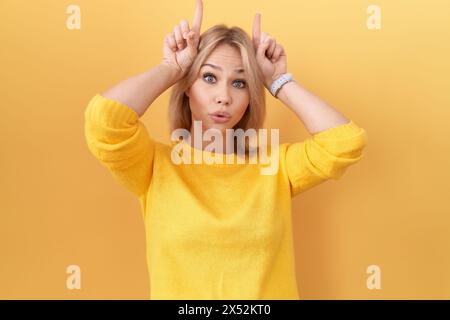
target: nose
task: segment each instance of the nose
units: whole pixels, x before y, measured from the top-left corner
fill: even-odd
[[[221,89],[216,97],[216,103],[224,105],[229,105],[231,102],[231,98],[228,92],[228,87],[227,89],[226,87]]]

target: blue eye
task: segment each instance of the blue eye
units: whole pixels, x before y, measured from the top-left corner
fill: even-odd
[[[215,77],[211,74],[204,74],[203,76],[204,78],[211,77]],[[207,82],[209,82],[208,80]]]
[[[237,88],[242,89],[246,87],[246,82],[243,80],[238,80],[234,81],[242,84],[239,88],[238,86]],[[209,77],[211,77],[215,78],[215,76],[213,74],[209,73],[205,73],[204,75],[203,73],[203,78],[206,79]],[[210,81],[206,80],[206,82],[212,83]]]

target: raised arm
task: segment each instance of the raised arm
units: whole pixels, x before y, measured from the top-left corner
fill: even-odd
[[[164,57],[161,63],[150,70],[123,81],[103,93],[95,95],[90,101],[85,111],[85,136],[88,147],[91,152],[103,165],[107,167],[115,178],[129,190],[142,199],[146,195],[153,173],[153,161],[157,143],[150,136],[143,122],[139,119],[158,96],[184,76],[187,70],[196,57],[199,38],[202,14],[202,0],[197,0],[196,12],[192,31],[190,30],[186,20],[175,26],[174,31],[166,36],[163,49]]]
[[[179,24],[174,27],[173,31],[165,36],[163,47],[163,59],[161,63],[151,69],[120,82],[101,94],[105,97],[115,100],[124,104],[135,110],[138,115],[142,116],[153,102],[160,95],[183,77],[197,55],[197,49],[200,36],[201,23],[202,19],[203,5],[201,0],[197,0],[192,29],[190,29],[187,20],[182,20]]]
[[[281,101],[299,117],[311,135],[351,122],[344,115],[327,103],[307,90],[296,82],[287,82],[280,90],[277,97]],[[261,33],[261,16],[258,12],[254,17],[253,26],[253,42],[257,55],[257,60],[264,75],[266,88],[269,90],[272,83],[281,75],[287,72],[287,59],[285,51],[282,45],[277,43],[276,39],[272,37],[266,32]]]
[[[292,196],[299,194],[329,179],[339,179],[345,172],[347,168],[361,160],[363,156],[363,152],[368,140],[366,131],[321,99],[305,89],[296,82],[288,82],[278,91],[277,98],[293,111],[304,124],[312,137],[301,142],[285,144],[281,150],[281,160],[289,181]],[[275,39],[265,32],[261,33],[261,14],[256,14],[253,23],[253,42],[259,65],[264,75],[264,86],[269,90],[272,83],[281,75],[287,72],[287,58],[283,47]]]
[[[149,70],[129,78],[120,82],[109,89],[101,93],[105,97],[122,103],[133,109],[140,117],[145,114],[146,111],[153,101],[179,80],[179,75],[177,71],[164,64],[159,64]]]

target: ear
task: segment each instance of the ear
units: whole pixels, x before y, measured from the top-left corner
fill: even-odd
[[[185,95],[189,97],[190,91],[190,87],[184,92],[185,94]]]

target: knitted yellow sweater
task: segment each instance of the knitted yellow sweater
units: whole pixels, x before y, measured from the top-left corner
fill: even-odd
[[[146,234],[147,262],[150,278],[151,299],[299,299],[296,283],[291,215],[291,198],[330,178],[339,179],[348,167],[363,158],[362,151],[367,142],[367,135],[364,129],[357,126],[353,121],[318,133],[302,142],[280,144],[279,149],[279,169],[275,175],[261,175],[258,164],[175,164],[171,159],[172,146],[157,142],[150,137],[146,128],[135,111],[122,103],[97,94],[90,100],[85,112],[85,136],[89,150],[112,174],[117,181],[137,196],[141,205]]]

